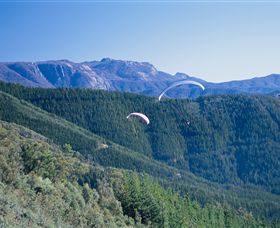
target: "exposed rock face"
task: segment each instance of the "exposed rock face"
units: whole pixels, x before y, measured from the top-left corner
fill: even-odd
[[[102,89],[106,90],[130,92],[153,96],[157,96],[167,86],[174,81],[178,80],[189,79],[199,81],[205,86],[206,90],[201,92],[200,88],[183,86],[169,92],[168,96],[180,98],[185,97],[195,97],[200,95],[217,94],[255,93],[266,94],[275,92],[280,90],[280,74],[273,74],[265,77],[253,78],[248,80],[234,81],[219,83],[210,83],[195,77],[191,77],[183,73],[177,73],[173,75],[158,70],[151,64],[146,62],[124,61],[105,58],[99,61],[76,63],[65,60],[52,61],[32,62],[14,62],[0,63],[0,79],[7,82],[18,83],[26,86],[50,88],[61,87],[87,88]]]

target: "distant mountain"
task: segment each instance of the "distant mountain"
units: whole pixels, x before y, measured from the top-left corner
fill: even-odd
[[[175,98],[192,97],[196,97],[200,95],[219,94],[254,93],[263,94],[269,94],[280,90],[280,74],[272,74],[268,76],[244,80],[219,83],[211,83],[198,78],[192,77],[183,73],[177,73],[173,75],[158,70],[151,64],[146,62],[142,62],[115,60],[109,58],[105,58],[100,61],[96,61],[76,63],[67,60],[32,62],[12,62],[0,63],[0,79],[7,82],[18,83],[26,86],[33,87],[53,88],[60,87],[87,88],[92,88],[113,91],[122,91],[154,96],[158,96],[163,89],[174,81],[185,79],[190,79],[200,81],[207,88],[203,92],[199,88],[191,87],[187,90],[185,86],[172,91],[167,95]]]

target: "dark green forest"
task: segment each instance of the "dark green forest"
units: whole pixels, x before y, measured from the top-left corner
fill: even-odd
[[[123,168],[115,172],[122,174],[120,180],[114,181],[108,178],[115,195],[120,202],[125,218],[122,224],[140,224],[163,227],[175,227],[176,221],[182,221],[181,227],[207,227],[202,221],[211,221],[210,217],[214,219],[211,227],[226,227],[226,218],[219,214],[228,210],[234,219],[229,227],[247,227],[251,225],[261,226],[260,218],[277,223],[280,216],[280,108],[280,101],[276,98],[265,96],[229,95],[202,97],[195,100],[174,100],[166,99],[160,102],[154,98],[125,93],[109,92],[86,89],[49,89],[29,88],[0,82],[0,119],[25,126],[47,137],[47,142],[57,144],[61,151],[71,150],[71,156],[91,165],[108,167]],[[166,209],[156,212],[147,212],[144,206],[146,197],[143,191],[154,193],[148,201],[159,200],[153,210]],[[127,120],[125,116],[134,111],[145,113],[150,119],[151,123],[147,126],[137,118]],[[96,184],[92,184],[91,175],[87,175],[76,180],[80,187],[87,183],[92,188],[96,188]],[[190,202],[194,208],[198,208],[197,214],[187,213],[180,214],[180,210],[186,211],[184,202]],[[132,198],[130,193],[118,192],[114,186],[120,183],[123,191],[133,191]],[[124,202],[130,198],[140,202]],[[115,169],[105,168],[106,174]],[[153,218],[149,213],[162,217]],[[168,212],[169,208],[173,208],[174,212]],[[160,203],[168,202],[166,207]],[[124,171],[129,169],[135,172]]]
[[[124,93],[112,93],[87,89],[29,89],[18,86],[8,86],[2,83],[0,89],[19,98],[30,102],[46,111],[59,116],[106,139],[155,159],[166,163],[177,168],[190,171],[194,174],[219,183],[248,183],[258,185],[273,193],[280,194],[280,133],[279,129],[280,123],[280,102],[277,98],[260,96],[236,95],[229,95],[202,97],[195,100],[167,100],[159,102],[152,98]],[[152,124],[146,126],[137,119],[128,121],[125,116],[134,111],[144,112],[150,119]]]
[[[67,144],[61,149],[53,144],[49,144],[47,139],[23,127],[0,121],[0,128],[0,194],[0,203],[1,207],[0,220],[0,225],[6,227],[64,227],[68,226],[83,227],[264,227],[270,224],[256,219],[243,209],[234,210],[228,206],[223,206],[219,204],[211,204],[201,207],[197,202],[193,201],[186,195],[182,197],[171,189],[166,190],[148,176],[111,168],[104,168],[100,166],[91,164],[79,157]]]

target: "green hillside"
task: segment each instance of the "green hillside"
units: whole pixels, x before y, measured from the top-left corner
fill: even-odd
[[[202,208],[195,202],[190,200],[188,196],[182,197],[172,191],[167,191],[145,174],[141,176],[136,174],[114,169],[105,169],[99,166],[94,166],[76,157],[74,151],[65,148],[63,152],[54,144],[49,144],[47,139],[21,126],[0,121],[0,213],[0,226],[9,227],[107,227],[188,227],[192,226],[199,227],[262,227],[271,225],[255,219],[242,208],[237,211],[219,204],[209,204]]]
[[[62,146],[70,143],[74,149],[84,155],[88,159],[99,163],[103,165],[127,168],[134,170],[151,172],[158,176],[168,177],[168,176],[172,177],[176,171],[176,169],[168,168],[169,167],[158,162],[154,161],[143,155],[135,152],[113,143],[98,136],[84,129],[79,127],[74,124],[56,116],[48,113],[30,104],[23,100],[19,100],[7,94],[0,92],[0,118],[5,121],[17,123],[30,128],[45,136]]]
[[[234,122],[226,118],[223,102],[237,102],[240,97],[240,103],[251,102],[274,112],[278,104],[277,100],[264,97],[231,96],[202,98],[195,101],[181,100],[164,101],[163,103],[157,103],[154,99],[130,94],[110,93],[102,91],[58,89],[56,90],[30,89],[8,84],[1,84],[1,90],[17,96],[21,101],[5,93],[0,93],[0,118],[6,121],[18,123],[36,131],[61,146],[69,143],[89,161],[93,161],[102,165],[123,168],[147,173],[157,178],[163,186],[175,189],[183,194],[188,193],[192,199],[196,199],[203,205],[214,202],[227,203],[237,209],[241,207],[257,216],[275,219],[280,217],[280,196],[261,190],[261,187],[277,194],[277,188],[279,181],[277,170],[277,155],[271,146],[272,153],[267,153],[263,159],[258,160],[264,153],[257,144],[251,151],[252,160],[247,159],[254,170],[263,169],[267,171],[265,182],[256,182],[260,187],[255,187],[250,179],[244,180],[238,176],[234,178],[235,171],[232,166],[237,167],[237,158],[230,153],[217,154],[221,148],[231,148],[229,143],[237,133],[231,132],[234,127],[222,134],[221,122],[225,130]],[[151,124],[147,126],[135,119],[127,120],[126,115],[130,112],[143,110],[151,118]],[[258,130],[253,139],[257,140],[263,130],[272,131],[266,135],[272,138],[273,142],[277,143],[278,132],[268,129]],[[26,100],[34,104],[69,120],[73,123],[41,110],[26,102]],[[212,180],[211,176],[219,179],[213,180],[224,184],[217,184],[207,181],[192,174],[189,171]],[[259,180],[264,179],[264,173],[258,172],[254,174]],[[195,165],[199,168],[199,164],[201,164],[200,172],[196,173],[193,167]],[[218,175],[225,176],[229,179],[223,182]],[[206,116],[216,112],[214,119]],[[209,149],[209,156],[205,151],[212,146],[213,151]],[[258,167],[259,162],[264,162],[263,167]],[[187,126],[185,121],[190,121],[191,125]],[[256,114],[254,108],[250,115]],[[191,161],[201,162],[194,165]],[[124,147],[114,143],[112,141],[124,145]],[[245,175],[251,176],[245,169]],[[242,151],[239,144],[235,146]],[[275,121],[279,117],[275,113]],[[253,121],[255,127],[259,124]],[[138,144],[137,138],[142,138]],[[241,145],[248,146],[249,142]],[[144,150],[146,143],[148,149]],[[234,123],[238,126],[237,119]],[[215,123],[220,125],[215,127]],[[165,151],[161,155],[160,151]],[[227,171],[227,176],[223,173]]]
[[[167,100],[159,102],[152,98],[130,94],[112,93],[101,91],[75,89],[29,89],[17,86],[13,86],[2,83],[0,89],[28,101],[41,108],[64,118],[102,137],[131,149],[180,169],[186,170],[214,182],[238,184],[242,183],[258,185],[273,193],[280,194],[280,108],[280,101],[276,98],[260,96],[230,95],[204,97],[193,101],[189,100]],[[126,119],[127,114],[134,111],[144,112],[150,119],[152,124],[146,126],[136,119],[130,120]]]
[[[96,188],[90,188],[88,184],[79,185],[77,181],[79,177],[94,172],[96,176],[104,172],[102,168],[91,166],[81,161],[70,154],[63,154],[57,146],[48,144],[47,139],[23,127],[0,121],[0,128],[0,227],[72,227],[91,226],[95,223],[97,227],[128,227],[130,222],[128,218],[123,215],[122,209],[120,203],[115,197],[112,189],[105,180],[95,178],[97,184]]]

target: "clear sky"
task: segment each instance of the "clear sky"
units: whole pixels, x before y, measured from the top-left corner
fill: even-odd
[[[190,2],[178,1],[174,3],[165,1],[159,2],[155,1],[121,2],[108,1],[104,3],[87,1],[79,2],[37,2],[31,1],[23,3],[19,1],[15,2],[0,0],[0,61],[27,61],[68,59],[75,62],[98,60],[107,57],[126,60],[145,61],[152,63],[157,69],[171,73],[181,72],[202,78],[209,81],[226,81],[267,75],[273,73],[280,73],[280,2],[245,2],[241,1],[229,2]]]

